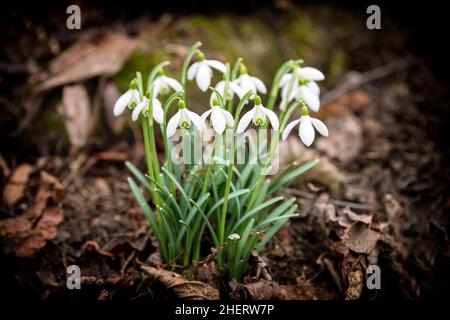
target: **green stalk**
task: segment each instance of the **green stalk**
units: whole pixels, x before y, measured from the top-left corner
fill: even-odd
[[[232,81],[236,79],[240,68],[240,64],[241,64],[243,60],[240,56],[236,61],[229,77],[229,81]],[[233,99],[230,99],[227,104],[227,108],[226,106],[227,111],[232,112],[232,105]]]
[[[231,142],[230,155],[230,162],[228,166],[228,170],[226,184],[225,188],[224,201],[222,208],[221,217],[219,228],[219,243],[223,244],[224,242],[225,234],[224,236],[225,230],[226,218],[228,202],[228,198],[230,189],[231,181],[233,174],[234,159],[235,147],[235,138],[234,135]],[[232,132],[236,132],[237,127],[239,120],[241,111],[247,101],[254,93],[253,91],[248,91],[244,96],[238,104],[235,116],[235,124]]]
[[[284,117],[282,117],[282,121],[276,137],[275,143],[271,143],[271,147],[269,155],[267,161],[263,164],[263,168],[267,166],[271,161],[273,156],[273,152],[275,151],[278,146],[283,131],[288,121],[292,114],[299,105],[303,103],[303,100],[298,100],[291,104],[291,107],[287,111]],[[257,182],[257,183],[252,193],[249,203],[245,212],[244,216],[251,210],[255,200],[256,200],[257,196],[263,181],[264,181],[264,175],[261,175]]]
[[[279,84],[283,75],[286,73],[296,65],[303,62],[303,60],[289,60],[287,61],[281,65],[273,79],[270,95],[266,107],[270,109],[271,110],[273,110],[276,100],[278,96],[279,88]]]
[[[196,42],[190,49],[187,54],[183,63],[182,71],[181,76],[181,83],[183,87],[184,91],[183,96],[183,100],[186,100],[186,89],[187,75],[187,71],[190,63],[194,54],[198,48],[202,45],[201,42]]]

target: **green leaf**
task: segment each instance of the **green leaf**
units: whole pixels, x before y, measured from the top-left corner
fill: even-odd
[[[150,222],[152,229],[154,232],[160,243],[161,252],[163,256],[167,256],[167,252],[165,249],[165,237],[159,228],[156,218],[154,214],[143,195],[138,187],[132,178],[128,178],[128,182],[133,193],[138,203],[144,212],[147,218]]]
[[[136,167],[133,164],[128,161],[126,161],[125,164],[126,166],[130,171],[138,180],[138,181],[142,183],[149,192],[152,193],[152,189],[151,185],[145,175]]]
[[[278,197],[274,198],[267,201],[257,206],[246,214],[246,215],[239,220],[237,224],[236,223],[230,233],[234,233],[241,224],[255,215],[260,214],[262,210],[274,204],[275,203],[280,201],[284,199],[283,195]]]
[[[319,162],[319,159],[315,159],[310,161],[309,161],[298,168],[294,170],[290,173],[284,176],[279,179],[275,179],[271,185],[268,191],[268,195],[274,192],[278,189],[284,187],[288,185],[300,175],[310,169],[314,166]]]

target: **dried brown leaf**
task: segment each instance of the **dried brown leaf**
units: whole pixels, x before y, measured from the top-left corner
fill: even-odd
[[[95,31],[84,35],[73,45],[63,52],[50,63],[50,75],[40,84],[35,89],[37,93],[71,83],[78,82],[97,76],[111,76],[119,71],[129,56],[140,44],[140,42],[120,33],[109,31]]]
[[[244,284],[245,289],[248,297],[253,300],[266,300],[277,299],[281,298],[282,294],[280,287],[277,282],[265,280],[266,279],[262,279],[256,282]]]
[[[90,115],[91,117],[90,106],[90,100],[87,91],[83,85],[74,85],[72,86],[65,86],[63,89],[62,98],[62,102],[59,104],[58,109],[59,114],[63,117],[67,133],[71,144],[78,147],[84,146],[87,140],[88,134]]]
[[[141,269],[153,279],[157,281],[173,294],[175,298],[179,299],[194,300],[215,300],[219,299],[219,291],[208,284],[198,281],[191,281],[187,280],[177,273],[156,268],[145,265],[141,265]]]
[[[369,254],[375,248],[380,236],[379,232],[370,228],[370,226],[363,222],[358,221],[353,223],[349,229],[345,233],[343,237],[343,243],[351,250],[357,253],[362,253]]]
[[[28,257],[32,256],[42,248],[44,247],[48,240],[55,238],[57,234],[57,226],[63,221],[64,217],[62,207],[62,200],[64,193],[64,189],[60,182],[53,176],[45,172],[41,172],[40,185],[35,200],[34,205],[28,209],[25,213],[18,217],[0,221],[0,235],[5,237],[5,244],[3,249],[5,253],[9,253],[14,252],[16,256],[23,257]]]
[[[117,117],[113,115],[113,110],[115,103],[119,97],[120,93],[117,87],[114,83],[110,82],[106,84],[104,91],[102,99],[104,115],[105,120],[107,125],[111,130],[115,134],[119,134],[123,129],[125,123],[126,117]]]
[[[28,180],[33,168],[30,164],[22,164],[15,169],[10,178],[3,191],[3,198],[5,202],[9,205],[13,205],[17,203],[17,201],[21,199],[24,193]]]

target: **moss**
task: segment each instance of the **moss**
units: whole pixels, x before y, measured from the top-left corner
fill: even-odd
[[[168,53],[163,50],[156,47],[151,50],[139,50],[132,54],[120,72],[113,76],[112,80],[117,86],[121,92],[127,90],[130,82],[136,74],[136,71],[140,71],[144,77],[144,81],[153,67],[157,64],[165,60],[169,59]]]

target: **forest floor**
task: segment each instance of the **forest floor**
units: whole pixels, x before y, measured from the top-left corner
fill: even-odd
[[[10,298],[63,300],[126,299],[134,300],[201,297],[203,290],[194,279],[219,290],[222,299],[374,299],[397,297],[410,298],[434,296],[444,291],[449,282],[449,240],[450,174],[448,166],[450,148],[446,133],[449,109],[446,89],[438,83],[424,60],[412,54],[379,61],[377,54],[355,48],[347,51],[348,56],[372,54],[376,57],[357,58],[337,74],[334,83],[325,84],[322,97],[323,105],[319,114],[330,130],[329,139],[319,138],[312,149],[304,148],[295,136],[281,146],[281,162],[321,159],[320,164],[280,194],[297,197],[300,216],[282,229],[259,256],[252,257],[250,270],[242,283],[225,281],[219,277],[212,261],[203,261],[191,268],[176,268],[181,276],[175,286],[170,280],[173,275],[168,271],[156,275],[144,265],[161,266],[157,253],[157,244],[149,234],[149,225],[129,189],[126,179],[129,174],[123,163],[128,160],[143,168],[144,154],[140,134],[132,126],[119,136],[124,124],[102,115],[107,128],[90,130],[89,142],[80,147],[68,147],[67,138],[53,128],[50,135],[35,135],[53,126],[54,116],[42,122],[36,120],[56,113],[53,107],[43,107],[43,95],[28,97],[19,111],[14,110],[17,102],[30,86],[20,86],[24,78],[40,77],[33,62],[22,66],[2,61],[2,75],[11,76],[13,89],[0,97],[10,116],[1,119],[3,137],[10,137],[9,142],[4,141],[0,151],[3,197],[0,208],[1,280]],[[117,90],[105,76],[93,74],[80,81],[92,78],[87,91],[93,98],[93,115],[104,109],[95,105],[108,105]],[[78,40],[79,35],[63,40],[46,33],[46,50],[37,44],[32,51],[38,62],[61,54],[59,48],[51,55],[52,45],[66,48]],[[81,290],[68,290],[66,286],[66,268],[74,263],[82,270]],[[378,265],[382,272],[380,290],[369,290],[366,285],[368,265]],[[58,100],[59,92],[45,88],[45,102]],[[54,79],[44,82],[53,89],[72,81]],[[86,137],[69,132],[69,139],[76,144]],[[182,55],[186,47],[182,45],[173,45],[170,49]],[[23,43],[8,43],[11,52]],[[75,124],[65,123],[67,131],[73,130]],[[281,52],[289,51],[281,41]],[[409,50],[400,46],[400,53]]]

